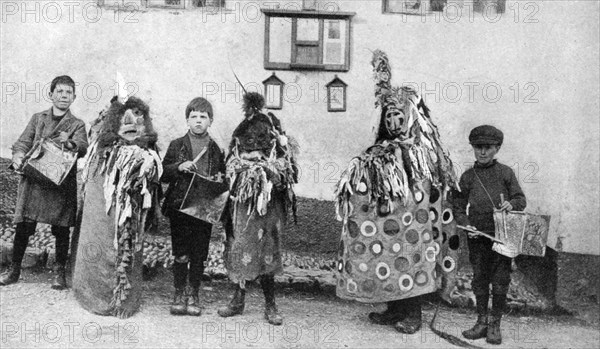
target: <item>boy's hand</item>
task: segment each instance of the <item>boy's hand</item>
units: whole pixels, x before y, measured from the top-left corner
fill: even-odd
[[[69,140],[69,133],[65,131],[61,131],[59,135],[59,142],[63,143],[67,143]]]
[[[181,172],[188,172],[186,173],[192,172],[196,170],[196,166],[194,162],[190,161],[185,161],[178,166],[178,170]]]
[[[507,201],[504,201],[501,203],[500,210],[507,211],[512,211],[513,209],[513,207],[511,203]]]
[[[471,238],[479,238],[479,235],[473,232],[467,230],[468,237]],[[473,226],[469,225],[465,226],[465,227],[470,229],[473,230],[477,230],[477,228]]]

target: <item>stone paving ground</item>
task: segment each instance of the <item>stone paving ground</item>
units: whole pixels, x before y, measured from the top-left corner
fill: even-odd
[[[230,284],[223,280],[203,283],[202,298],[204,309],[201,317],[175,317],[168,314],[168,306],[171,299],[172,279],[168,272],[162,271],[151,281],[144,282],[145,297],[141,310],[131,318],[122,320],[116,318],[93,315],[79,306],[70,290],[58,291],[50,289],[51,272],[40,268],[25,270],[19,283],[0,288],[0,347],[5,348],[161,348],[183,347],[220,348],[264,347],[275,348],[447,348],[453,346],[434,334],[425,324],[419,333],[410,336],[400,334],[391,327],[374,325],[368,322],[367,312],[383,310],[384,306],[342,301],[330,292],[308,292],[280,285],[277,291],[278,305],[284,316],[284,326],[274,327],[267,324],[262,318],[263,306],[262,291],[255,285],[251,285],[244,315],[223,320],[216,313],[217,308],[226,303],[232,292]],[[491,346],[480,340],[470,343],[487,348],[600,348],[600,331],[597,320],[591,323],[572,316],[565,316],[509,314],[504,318],[503,327],[504,343],[500,346]],[[476,315],[470,310],[441,306],[436,327],[460,337],[460,331],[470,326]],[[433,316],[435,304],[427,302],[424,308],[424,320],[429,321]]]

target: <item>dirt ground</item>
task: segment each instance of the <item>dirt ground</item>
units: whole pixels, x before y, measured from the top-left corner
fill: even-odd
[[[256,285],[250,286],[245,313],[241,316],[225,319],[218,317],[216,309],[225,303],[232,292],[230,284],[225,281],[206,282],[202,289],[203,314],[199,317],[175,317],[168,314],[172,279],[168,272],[162,271],[154,280],[144,283],[145,297],[141,310],[131,318],[122,320],[116,318],[98,316],[87,312],[79,306],[70,290],[56,291],[50,288],[51,273],[46,270],[25,270],[19,283],[0,288],[0,341],[2,348],[121,348],[173,347],[232,348],[244,347],[307,348],[319,347],[332,348],[379,348],[396,347],[447,348],[453,345],[434,335],[426,325],[415,335],[401,335],[391,327],[374,325],[368,322],[367,312],[383,310],[384,306],[343,301],[330,294],[304,292],[290,288],[278,288],[277,293],[279,307],[284,316],[284,325],[277,327],[269,325],[263,320],[263,294]],[[510,314],[504,317],[503,327],[504,343],[496,348],[600,348],[599,327],[570,316],[515,316]],[[471,311],[441,306],[436,327],[455,335],[472,324],[475,314]],[[436,306],[427,302],[424,308],[424,321],[430,321]],[[483,347],[491,347],[482,340],[471,343]]]

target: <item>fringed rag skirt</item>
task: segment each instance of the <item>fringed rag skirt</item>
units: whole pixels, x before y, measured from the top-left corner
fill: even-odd
[[[85,188],[85,197],[75,266],[73,274],[73,289],[75,297],[83,308],[93,313],[101,315],[112,315],[122,318],[126,318],[134,314],[140,306],[142,293],[142,259],[143,249],[134,253],[133,261],[125,270],[130,286],[127,297],[117,306],[113,301],[114,293],[120,277],[117,271],[117,252],[114,246],[115,226],[114,207],[106,215],[103,183],[104,179],[103,175],[88,179]]]
[[[273,191],[271,200],[268,204],[266,214],[262,217],[254,210],[248,215],[248,208],[246,204],[237,203],[237,207],[233,202],[229,202],[229,214],[231,214],[233,228],[227,239],[224,259],[230,280],[243,286],[246,280],[253,280],[261,275],[281,273],[283,269],[280,247],[280,235],[283,231],[286,217],[284,194]]]

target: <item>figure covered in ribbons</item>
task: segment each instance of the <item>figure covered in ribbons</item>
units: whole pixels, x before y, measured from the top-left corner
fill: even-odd
[[[88,311],[102,315],[112,315],[122,318],[130,317],[139,307],[141,299],[142,261],[144,233],[154,225],[160,188],[159,181],[162,171],[161,161],[155,149],[157,137],[150,119],[148,105],[138,98],[130,97],[124,104],[115,98],[107,111],[101,114],[99,120],[94,123],[91,146],[85,161],[83,172],[84,190],[84,201],[77,247],[77,258],[73,274],[73,288],[76,299]]]
[[[429,110],[417,92],[409,87],[391,87],[391,68],[386,53],[376,50],[372,62],[376,83],[375,94],[377,107],[380,112],[375,144],[353,159],[338,181],[336,192],[337,198],[336,209],[343,226],[338,254],[337,295],[342,298],[372,303],[387,302],[387,310],[382,313],[372,313],[368,316],[374,323],[394,325],[399,332],[410,334],[415,333],[421,327],[421,305],[419,296],[441,289],[447,292],[451,287],[448,282],[456,271],[456,263],[460,242],[450,205],[446,201],[446,195],[457,183],[452,163],[441,143],[439,134],[429,114]]]
[[[274,289],[274,275],[283,269],[280,248],[280,236],[283,232],[289,207],[295,212],[295,197],[292,186],[296,181],[296,169],[292,153],[292,147],[283,131],[279,120],[271,113],[263,114],[264,98],[258,93],[251,92],[245,94],[243,107],[245,118],[233,132],[229,156],[226,163],[227,175],[230,185],[230,198],[226,211],[225,226],[227,237],[224,259],[230,280],[236,284],[235,294],[228,305],[219,309],[218,313],[222,318],[242,314],[245,302],[245,283],[259,278],[266,301],[265,316],[268,322],[274,325],[281,325],[282,319],[275,304]]]

